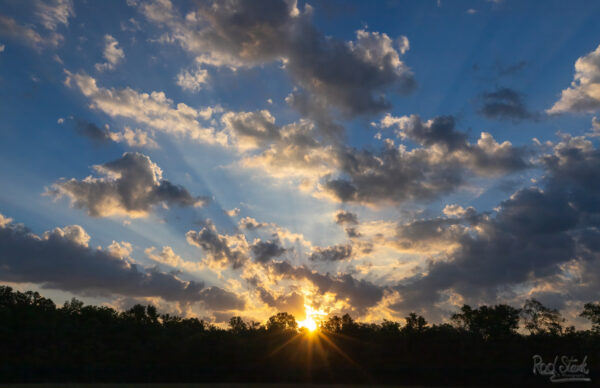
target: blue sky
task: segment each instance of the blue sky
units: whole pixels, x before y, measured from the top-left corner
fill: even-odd
[[[123,309],[136,302],[157,304],[161,309],[221,322],[233,314],[260,320],[283,308],[302,318],[307,306],[329,314],[348,312],[362,320],[398,319],[415,310],[440,322],[463,303],[520,303],[531,296],[560,309],[574,324],[581,304],[599,298],[594,276],[600,277],[600,255],[592,241],[598,231],[596,202],[600,189],[593,183],[600,164],[598,145],[600,98],[600,5],[585,1],[423,1],[349,2],[237,1],[221,2],[153,1],[101,2],[58,0],[6,1],[0,6],[0,180],[1,262],[0,280],[20,289],[39,288],[59,301],[73,296]],[[42,271],[35,252],[43,252],[57,264]]]

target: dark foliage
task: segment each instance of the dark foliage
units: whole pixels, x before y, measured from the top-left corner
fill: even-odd
[[[529,386],[549,384],[548,378],[532,374],[532,355],[537,354],[551,361],[556,355],[587,356],[592,381],[598,381],[597,373],[600,369],[600,336],[597,331],[600,320],[600,305],[591,303],[585,305],[582,315],[593,323],[596,330],[578,331],[563,328],[561,315],[534,300],[528,301],[522,311],[506,305],[471,307],[466,305],[452,317],[455,324],[430,325],[423,317],[411,313],[404,324],[386,320],[381,324],[356,323],[349,315],[329,317],[315,334],[298,329],[294,317],[286,313],[280,313],[270,318],[265,326],[255,322],[246,322],[240,317],[231,317],[227,331],[195,318],[189,319],[158,313],[155,307],[138,305],[122,313],[108,307],[86,306],[75,298],[58,309],[53,302],[35,292],[17,292],[8,287],[0,287],[0,383],[24,382],[290,382],[423,384],[450,385],[504,385]],[[529,336],[518,332],[519,316],[524,320]]]

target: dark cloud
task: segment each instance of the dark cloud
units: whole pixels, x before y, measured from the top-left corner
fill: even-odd
[[[377,204],[386,203],[396,204],[411,200],[431,200],[455,190],[466,183],[468,176],[474,174],[486,177],[512,173],[530,167],[526,158],[528,150],[522,147],[513,147],[509,142],[497,143],[489,133],[482,133],[476,144],[466,143],[466,136],[454,129],[455,121],[448,117],[436,118],[423,123],[417,116],[397,118],[388,116],[381,121],[384,127],[397,126],[399,136],[408,138],[424,146],[408,151],[401,147],[396,147],[391,139],[385,140],[383,149],[379,152],[375,152],[347,147],[338,152],[337,158],[341,171],[341,176],[326,181],[323,188],[340,201]]]
[[[352,255],[352,244],[341,244],[323,248],[319,247],[314,249],[313,253],[309,256],[309,260],[314,261],[328,262],[332,262],[344,260],[349,259]]]
[[[409,47],[408,41],[404,36],[395,42],[385,34],[359,30],[354,41],[348,42],[325,36],[316,29],[311,21],[312,7],[306,5],[303,12],[296,8],[296,2],[279,0],[262,1],[260,8],[253,1],[230,0],[200,3],[193,17],[182,18],[172,7],[169,2],[145,2],[139,7],[147,18],[168,28],[173,41],[178,42],[183,48],[197,55],[201,64],[233,67],[253,66],[283,59],[284,66],[294,81],[321,104],[335,108],[348,116],[379,112],[390,106],[383,93],[390,91],[397,93],[408,93],[415,88],[416,82],[409,68],[399,58]]]
[[[138,153],[127,152],[120,159],[100,165],[94,166],[95,170],[105,177],[95,178],[89,177],[80,181],[74,179],[57,181],[46,193],[57,198],[64,195],[70,198],[75,207],[86,209],[89,215],[93,217],[103,217],[115,214],[136,217],[148,215],[154,205],[161,204],[184,206],[203,206],[209,199],[205,197],[194,197],[183,187],[162,179],[162,171],[148,156]]]
[[[405,120],[397,122],[400,136],[410,139],[421,145],[428,147],[439,145],[444,147],[449,151],[453,151],[467,146],[467,134],[456,130],[456,119],[452,116],[442,116],[436,117],[426,122],[421,121],[417,115],[412,115]],[[394,121],[389,114],[383,121],[389,120]]]
[[[225,265],[230,265],[235,269],[242,267],[244,263],[248,260],[247,247],[234,246],[238,243],[245,243],[246,241],[243,235],[233,236],[219,234],[214,224],[208,222],[207,226],[198,231],[187,231],[186,238],[189,244],[202,248],[210,257],[213,261],[221,263]]]
[[[266,110],[252,112],[229,112],[224,114],[221,119],[224,124],[226,129],[236,138],[239,146],[243,148],[260,147],[264,146],[273,142],[280,138],[280,128],[275,125],[275,118]]]
[[[100,128],[95,124],[82,119],[76,119],[75,122],[75,129],[78,134],[89,138],[93,141],[97,143],[106,143],[112,141],[112,139],[108,130]]]
[[[357,238],[362,236],[362,234],[354,227],[349,227],[345,228],[346,233],[349,238]],[[364,252],[362,253],[366,253],[368,252]]]
[[[600,152],[588,141],[583,138],[566,138],[554,147],[554,152],[541,158],[547,170],[543,189],[536,187],[523,188],[501,203],[495,217],[472,214],[470,218],[438,220],[431,220],[426,228],[422,227],[411,236],[416,235],[434,240],[443,238],[458,246],[444,260],[430,263],[425,275],[418,275],[398,286],[402,301],[397,307],[401,309],[410,309],[419,306],[430,306],[438,300],[445,291],[452,290],[467,300],[493,301],[502,291],[526,282],[548,282],[547,291],[552,291],[553,284],[559,284],[553,292],[557,294],[564,293],[564,298],[576,299],[575,295],[590,297],[594,292],[597,297],[599,289],[588,280],[600,278],[600,256],[596,240],[600,223]],[[568,262],[572,272],[571,276],[561,276]]]
[[[341,225],[354,225],[358,224],[358,219],[356,214],[348,211],[341,210],[336,213],[335,217],[336,221],[335,220],[336,224]]]
[[[480,94],[477,99],[479,107],[479,113],[489,119],[495,119],[517,121],[532,119],[538,119],[539,115],[528,110],[523,100],[523,95],[517,91],[507,88],[498,88],[497,90]]]
[[[275,273],[283,277],[297,280],[304,279],[309,281],[318,288],[319,293],[323,294],[329,292],[335,294],[337,300],[344,300],[348,302],[352,311],[360,315],[364,314],[369,307],[373,307],[382,299],[384,288],[365,280],[358,280],[347,274],[338,276],[324,275],[320,274],[305,267],[295,267],[286,262],[273,262],[271,267]]]
[[[230,292],[218,287],[212,286],[201,291],[202,300],[209,309],[216,310],[229,310],[233,309],[242,310],[245,308],[245,300],[234,293]]]
[[[296,319],[301,320],[305,318],[304,296],[296,292],[292,292],[291,294],[274,297],[269,291],[262,287],[257,287],[258,294],[262,301],[271,307],[276,308],[280,312],[287,312],[295,316]]]
[[[253,244],[250,248],[255,261],[262,263],[267,262],[275,258],[278,258],[284,254],[287,250],[282,247],[278,239],[266,241],[259,241]]]
[[[213,309],[240,308],[244,306],[244,301],[235,295],[217,287],[205,288],[203,282],[181,280],[173,274],[161,272],[156,269],[145,269],[127,258],[123,259],[105,250],[88,247],[89,236],[79,225],[57,228],[38,237],[22,225],[14,224],[0,214],[0,280],[19,283],[35,283],[47,288],[58,289],[84,295],[98,296],[159,297],[165,300],[189,303],[200,302]]]

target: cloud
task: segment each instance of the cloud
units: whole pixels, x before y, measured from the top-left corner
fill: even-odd
[[[384,292],[384,287],[379,286],[365,280],[358,280],[354,278],[349,274],[344,274],[337,276],[328,275],[323,275],[304,267],[295,267],[286,262],[275,262],[271,264],[271,269],[277,274],[285,278],[300,280],[304,279],[310,281],[317,289],[319,294],[332,293],[337,301],[344,301],[348,304],[348,311],[360,315],[364,314],[368,308],[375,306],[382,299]]]
[[[562,91],[561,98],[546,112],[552,114],[571,112],[594,112],[600,108],[600,44],[595,50],[577,59],[575,66],[575,75],[570,87]]]
[[[352,257],[352,244],[341,244],[323,248],[321,247],[316,247],[313,252],[309,257],[309,261],[324,262],[333,262],[340,261],[348,259]]]
[[[159,148],[157,142],[153,139],[151,134],[138,128],[134,130],[126,126],[122,132],[109,132],[110,139],[115,142],[119,143],[123,142],[132,147],[148,148],[153,149]]]
[[[197,56],[196,61],[206,66],[224,66],[232,68],[251,66],[280,61],[295,82],[314,97],[349,116],[377,112],[387,108],[389,104],[383,96],[383,92],[407,93],[414,89],[416,83],[411,71],[399,58],[409,47],[408,39],[402,36],[395,41],[383,33],[358,30],[354,41],[346,42],[325,36],[316,30],[311,20],[312,7],[306,5],[302,13],[293,1],[269,0],[258,12],[253,2],[240,0],[200,3],[197,9],[182,18],[168,0],[143,2],[140,6],[141,11],[150,21],[167,28],[160,40],[166,42],[176,42],[189,52]]]
[[[522,293],[534,287],[559,281],[565,286],[553,288],[556,299],[585,300],[598,292],[597,286],[586,281],[600,277],[600,247],[595,242],[599,235],[600,204],[600,153],[586,138],[565,136],[550,153],[541,158],[547,175],[543,181],[544,187],[529,187],[518,190],[509,198],[501,202],[495,215],[478,214],[472,209],[457,213],[458,217],[422,221],[418,230],[414,230],[414,224],[403,226],[400,230],[405,239],[414,244],[416,236],[421,241],[431,240],[441,245],[453,244],[454,248],[444,254],[441,260],[433,260],[422,273],[405,280],[397,287],[401,300],[395,307],[404,311],[423,306],[432,306],[442,300],[442,295],[457,295],[465,301],[492,302],[503,296]],[[588,271],[585,275],[579,273],[582,268]]]
[[[173,101],[167,98],[163,92],[140,93],[130,88],[116,89],[109,89],[98,87],[95,79],[84,73],[74,74],[65,70],[66,76],[65,85],[74,86],[85,96],[91,100],[91,108],[100,110],[110,116],[127,118],[161,132],[174,135],[183,136],[203,143],[224,145],[228,142],[225,133],[216,133],[214,129],[203,127],[198,120],[209,120],[214,112],[220,111],[219,107],[208,108],[204,110],[197,110],[183,103],[179,103],[173,108]]]
[[[46,232],[40,236],[34,234],[22,225],[13,223],[8,219],[0,214],[0,280],[19,283],[36,283],[45,288],[58,289],[84,295],[95,296],[159,297],[167,301],[188,303],[201,302],[209,308],[216,309],[243,308],[245,302],[234,294],[216,287],[205,288],[204,283],[195,281],[184,281],[172,274],[160,272],[155,269],[144,269],[130,259],[118,257],[116,253],[117,244],[121,247],[120,254],[126,254],[129,247],[125,243],[113,243],[108,251],[90,248],[88,244],[90,237],[80,226],[75,225]]]
[[[341,225],[354,225],[358,224],[358,219],[356,214],[354,213],[342,210],[339,210],[335,215],[335,220],[336,224]]]
[[[233,209],[225,211],[225,214],[229,216],[230,217],[235,217],[239,215],[240,213],[240,209],[238,208],[233,208]]]
[[[75,15],[72,0],[37,0],[35,3],[35,14],[45,28],[54,32],[60,24],[68,26],[69,22],[68,21],[69,17],[74,17]]]
[[[273,296],[269,291],[262,287],[257,287],[257,289],[260,299],[269,306],[275,308],[279,312],[286,312],[291,314],[298,320],[303,320],[305,317],[305,300],[303,295],[293,291],[290,295]]]
[[[244,235],[240,234],[231,236],[219,234],[214,224],[210,223],[199,231],[190,230],[186,234],[186,239],[189,244],[200,248],[209,255],[209,260],[216,264],[221,268],[225,268],[230,266],[236,269],[242,267],[248,259],[248,244]]]
[[[56,47],[62,42],[63,36],[54,32],[50,32],[47,36],[43,36],[31,28],[20,24],[12,18],[0,14],[0,36],[2,36],[21,41],[39,52],[44,48],[49,47]]]
[[[525,105],[523,101],[523,95],[509,88],[500,88],[491,92],[484,92],[478,96],[479,113],[489,119],[510,120],[515,122],[528,119],[537,119],[537,114],[530,112]]]
[[[196,69],[191,71],[187,70],[182,70],[177,76],[177,84],[184,90],[192,92],[198,92],[207,83],[208,79],[208,71],[204,69]]]
[[[128,146],[133,147],[158,148],[158,145],[148,132],[137,129],[133,130],[126,126],[122,132],[113,132],[108,130],[107,128],[103,129],[99,127],[95,124],[82,119],[75,119],[75,129],[78,134],[90,138],[94,143],[101,144],[113,141],[119,143],[126,143]],[[59,119],[58,123],[62,124],[65,119]]]
[[[110,130],[100,128],[95,124],[82,119],[75,119],[75,129],[78,134],[89,138],[93,141],[97,143],[105,143],[111,140]]]
[[[93,166],[95,170],[104,177],[95,178],[90,176],[80,181],[74,179],[57,181],[51,188],[46,190],[46,194],[56,197],[67,196],[75,207],[86,209],[88,214],[93,217],[104,217],[114,215],[122,215],[130,217],[142,217],[147,216],[154,206],[159,204],[185,206],[203,206],[207,201],[206,197],[193,197],[184,187],[173,184],[167,180],[162,179],[162,170],[144,154],[126,152],[120,159],[100,165]]]
[[[228,112],[222,115],[221,120],[226,130],[236,142],[237,147],[244,150],[254,148],[263,147],[281,138],[280,132],[281,128],[275,125],[275,119],[268,110],[263,110],[254,112]]]
[[[272,260],[272,259],[279,258],[286,253],[287,249],[283,248],[279,240],[276,237],[275,239],[266,241],[257,241],[249,248],[256,262],[265,263]]]
[[[397,136],[414,141],[421,146],[408,151],[404,145],[396,147],[392,139],[385,139],[383,149],[379,152],[375,152],[348,147],[341,149],[337,155],[337,161],[341,171],[340,176],[325,181],[323,191],[338,201],[371,204],[397,204],[414,200],[430,200],[454,191],[466,183],[468,174],[474,173],[480,176],[489,177],[512,173],[526,168],[530,165],[525,159],[528,153],[525,148],[512,146],[510,142],[497,143],[489,133],[482,132],[476,144],[467,143],[466,134],[456,131],[454,119],[450,117],[439,117],[423,122],[417,115],[398,117],[387,116],[380,122],[383,128],[395,126],[397,130]]]
[[[245,157],[241,162],[242,167],[258,168],[270,175],[279,178],[288,178],[293,177],[314,180],[334,172],[337,164],[336,152],[333,145],[323,145],[317,141],[314,124],[309,121],[301,120],[301,121],[283,126],[279,131],[279,139],[271,144],[266,150],[259,154]]]
[[[119,43],[115,38],[108,34],[104,36],[105,48],[104,46],[103,55],[107,62],[103,63],[99,63],[94,66],[99,71],[109,70],[113,70],[125,57],[123,49],[119,47],[117,47]]]
[[[170,266],[178,269],[183,270],[190,272],[200,271],[200,270],[204,269],[204,264],[197,262],[186,261],[176,254],[170,246],[164,246],[160,252],[156,252],[156,247],[150,247],[144,250],[147,257],[156,262]]]

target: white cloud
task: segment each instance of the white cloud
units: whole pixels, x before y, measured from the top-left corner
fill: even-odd
[[[132,147],[159,148],[159,147],[155,140],[151,136],[148,132],[137,129],[133,130],[126,126],[122,132],[109,132],[108,135],[110,139],[116,142],[123,142]]]
[[[197,92],[202,89],[203,85],[207,83],[208,78],[208,74],[207,70],[198,68],[200,69],[192,70],[191,72],[187,70],[183,70],[178,74],[177,79],[177,84],[184,90],[193,92]]]
[[[37,0],[35,4],[36,9],[35,13],[41,24],[47,29],[53,31],[61,24],[68,26],[68,18],[75,15],[72,0]]]
[[[575,66],[575,75],[570,87],[562,91],[560,99],[546,112],[552,114],[568,112],[593,112],[600,109],[600,44],[595,50],[577,59]]]
[[[118,47],[119,42],[112,36],[107,34],[104,38],[105,44],[103,55],[107,62],[103,63],[99,63],[95,65],[96,69],[99,71],[109,70],[113,70],[117,64],[121,62],[125,57],[124,52],[122,48]]]
[[[204,128],[197,119],[206,119],[221,108],[216,107],[202,110],[197,110],[183,103],[179,103],[174,107],[174,102],[165,96],[164,92],[141,93],[129,88],[117,89],[113,88],[109,89],[98,87],[95,79],[84,73],[74,74],[65,70],[67,77],[64,83],[69,86],[74,86],[92,101],[89,107],[102,111],[112,117],[120,117],[127,118],[148,126],[155,130],[174,135],[185,136],[203,143],[227,145],[227,137],[223,132],[216,133],[213,128]]]

